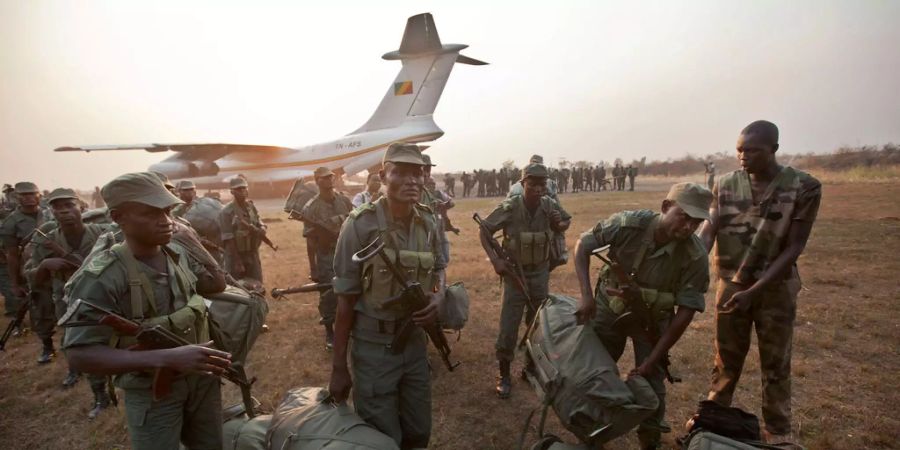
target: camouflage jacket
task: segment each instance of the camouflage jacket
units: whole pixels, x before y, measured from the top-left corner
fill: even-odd
[[[792,221],[814,221],[817,213],[821,198],[821,183],[808,174],[790,167],[783,167],[761,197],[754,202],[749,175],[742,169],[721,176],[713,189],[718,211],[719,225],[716,237],[716,252],[714,260],[719,276],[740,284],[751,284],[760,278],[766,269],[785,248]]]

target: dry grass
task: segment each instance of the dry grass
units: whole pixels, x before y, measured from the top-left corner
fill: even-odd
[[[898,317],[900,298],[896,273],[900,273],[900,184],[826,184],[819,220],[800,267],[804,280],[794,344],[794,421],[804,443],[813,449],[895,448],[900,438],[900,421],[891,409],[900,402],[896,375],[900,372]],[[456,373],[447,373],[435,357],[433,449],[513,449],[527,414],[538,402],[523,382],[515,381],[513,399],[501,402],[493,393],[495,370],[493,348],[499,311],[499,285],[483,256],[470,218],[472,211],[488,212],[497,200],[462,200],[451,216],[463,231],[461,237],[452,236],[453,254],[448,280],[465,280],[473,301],[470,321],[453,353],[464,363]],[[128,442],[121,407],[90,423],[84,417],[91,401],[84,381],[71,392],[58,388],[66,370],[60,361],[43,368],[33,362],[39,350],[34,336],[11,341],[8,351],[0,356],[0,440],[5,448],[128,448]],[[270,333],[261,337],[251,358],[250,372],[260,378],[253,391],[267,409],[274,408],[287,388],[327,384],[331,356],[323,351],[314,294],[281,301],[270,301]],[[670,388],[667,419],[677,428],[705,395],[713,353],[713,314],[700,314],[673,352],[674,368],[686,381]],[[575,218],[568,244],[595,221],[621,209],[656,208],[662,195],[654,192],[565,195],[562,202]],[[305,248],[296,221],[272,222],[272,238],[283,248],[276,254],[263,249],[268,287],[289,285],[306,280]],[[736,398],[740,405],[759,414],[759,362],[753,349]],[[552,277],[552,291],[573,294],[578,291],[571,265],[557,270]],[[631,436],[612,443],[609,448],[635,448],[636,440]],[[237,391],[230,386],[225,389],[227,401],[238,402]],[[559,434],[560,426],[551,418],[548,429]],[[622,370],[630,369],[630,361],[621,361]],[[276,209],[272,208],[264,216],[276,217]],[[676,433],[666,436],[671,444]]]

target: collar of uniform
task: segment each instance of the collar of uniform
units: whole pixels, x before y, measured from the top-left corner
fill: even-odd
[[[661,247],[655,248],[653,252],[648,258],[654,258],[660,256],[664,253],[667,253],[672,256],[676,247],[680,242],[674,239]],[[656,244],[654,238],[656,229],[658,228],[660,221],[661,215],[656,214],[651,221],[646,231],[647,235],[652,241],[655,246]]]
[[[161,246],[161,250],[169,256],[174,262],[174,263],[178,264],[180,259],[181,255],[171,247],[169,245],[171,244],[168,244]]]

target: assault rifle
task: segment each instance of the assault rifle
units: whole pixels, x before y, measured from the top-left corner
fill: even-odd
[[[69,307],[65,315],[58,321],[58,325],[64,327],[71,327],[104,325],[110,327],[122,336],[130,336],[135,338],[137,343],[128,349],[133,351],[167,349],[175,348],[193,344],[158,324],[152,325],[146,325],[126,318],[106,309],[81,299],[76,299]],[[248,380],[242,370],[234,367],[230,367],[220,376],[240,387],[242,399],[249,417],[254,417],[254,404],[250,393],[250,389],[255,379]],[[177,372],[166,368],[160,368],[155,370],[153,378],[152,391],[154,400],[162,399],[171,393],[171,384]],[[85,308],[101,314],[99,320],[84,320]]]
[[[525,297],[528,303],[528,306],[531,311],[536,311],[538,306],[531,297],[528,290],[523,270],[513,255],[509,254],[493,236],[477,212],[473,214],[473,220],[478,224],[481,233],[485,235],[490,245],[490,251],[488,256],[493,260],[498,259],[504,260],[513,268],[513,272],[507,274],[512,280],[515,286]]]
[[[2,336],[0,336],[0,351],[5,351],[5,346],[11,336],[16,329],[21,328],[21,326],[24,321],[25,316],[28,312],[33,301],[33,296],[38,294],[30,291],[24,300],[19,306],[12,320],[8,324]]]
[[[606,288],[606,294],[624,299],[627,310],[614,321],[613,327],[629,334],[633,334],[635,328],[644,335],[653,347],[657,346],[660,336],[652,312],[643,299],[639,286],[634,280],[634,274],[627,272],[609,252],[605,257],[602,252],[609,250],[610,246],[606,245],[593,250],[591,254],[599,259],[608,266],[610,271],[617,281],[618,288]],[[667,352],[660,362],[666,378],[671,383],[681,382],[680,378],[672,375],[669,368],[671,364],[670,356]]]
[[[300,286],[284,288],[273,288],[271,292],[271,298],[278,299],[285,297],[286,295],[298,293],[321,292],[325,292],[332,289],[332,283],[308,283]]]
[[[386,301],[384,306],[388,307],[399,304],[404,306],[407,311],[418,311],[428,306],[430,301],[421,284],[415,281],[410,281],[403,272],[390,259],[384,249],[385,243],[381,234],[372,242],[352,256],[352,261],[356,263],[362,263],[376,256],[380,257],[394,278],[403,288],[400,294]],[[448,371],[453,371],[460,363],[451,363],[449,357],[451,349],[440,325],[437,321],[423,328],[438,351]],[[415,325],[411,317],[407,317],[402,322],[390,345],[392,352],[396,354],[402,353]]]
[[[274,251],[277,252],[278,248],[268,237],[265,230],[262,228],[254,225],[241,217],[236,215],[234,218],[234,224],[232,225],[237,225],[239,223],[250,229],[259,239]]]

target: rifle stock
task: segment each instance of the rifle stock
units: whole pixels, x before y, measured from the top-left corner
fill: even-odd
[[[271,292],[271,297],[278,299],[290,294],[299,293],[324,292],[332,289],[332,283],[308,283],[303,285],[294,287],[284,288],[273,288]]]

